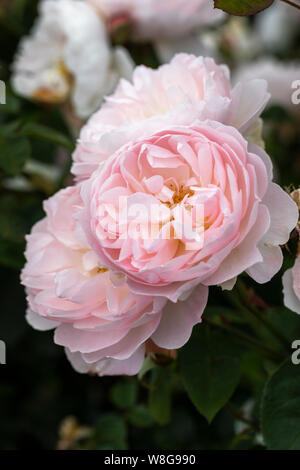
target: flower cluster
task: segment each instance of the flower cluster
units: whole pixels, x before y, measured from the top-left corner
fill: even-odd
[[[134,72],[132,82],[122,80],[116,90],[83,128],[74,155],[73,173],[76,177],[76,184],[56,194],[45,203],[46,217],[35,226],[27,239],[26,265],[22,273],[22,281],[27,290],[29,307],[27,317],[30,324],[39,330],[55,328],[55,342],[65,347],[67,355],[76,370],[104,375],[135,374],[140,370],[146,353],[159,348],[170,350],[182,347],[189,338],[194,325],[199,323],[207,302],[209,286],[221,286],[225,289],[232,289],[238,275],[245,271],[259,283],[268,282],[282,266],[281,246],[287,242],[291,231],[297,224],[298,212],[296,204],[272,179],[272,164],[268,155],[255,141],[260,142],[261,114],[269,98],[265,80],[256,79],[231,86],[228,68],[215,64],[213,59],[181,54],[156,71],[140,65]],[[155,234],[142,231],[149,218],[156,228]],[[136,229],[132,237],[127,227],[133,223]],[[182,224],[188,224],[188,231],[181,231]]]
[[[120,78],[130,79],[133,68],[133,62],[126,48],[119,46],[115,47],[111,46],[111,24],[125,21],[135,38],[153,40],[158,37],[183,37],[196,28],[209,24],[213,24],[224,16],[220,10],[214,10],[212,1],[202,0],[192,0],[188,2],[181,0],[163,2],[155,0],[120,0],[44,0],[39,3],[39,16],[30,36],[22,39],[12,67],[13,71],[12,84],[15,91],[22,96],[42,103],[55,104],[71,103],[73,112],[79,119],[85,119],[98,109],[104,97],[113,92]]]

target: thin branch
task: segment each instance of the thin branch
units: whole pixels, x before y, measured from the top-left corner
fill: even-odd
[[[253,349],[261,354],[265,357],[275,362],[281,362],[284,360],[284,356],[265,345],[261,343],[255,338],[234,327],[216,323],[207,318],[204,318],[204,322],[214,328],[226,332],[231,335],[233,339],[235,338],[239,344],[247,348]]]
[[[247,305],[241,304],[242,308],[252,314],[257,320],[263,324],[265,328],[269,330],[272,335],[280,342],[287,352],[291,351],[290,350],[290,344],[286,337],[263,315],[260,311],[250,304]],[[247,301],[246,296],[246,287],[240,278],[237,283],[237,289],[240,295],[241,299]]]
[[[298,5],[293,2],[289,0],[280,0],[290,5],[291,6],[292,6],[300,10],[300,5]]]
[[[225,407],[235,419],[242,422],[252,428],[257,432],[261,431],[260,430],[259,423],[253,420],[246,418],[240,410],[236,408],[237,407],[230,402],[228,402],[225,406]]]

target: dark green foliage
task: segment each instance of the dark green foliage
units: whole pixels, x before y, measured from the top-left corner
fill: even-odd
[[[275,372],[265,386],[263,397],[261,410],[262,428],[264,440],[269,449],[278,450],[300,450],[300,373],[299,366],[293,364],[289,359]]]
[[[232,351],[228,350],[228,341],[222,336],[214,334],[204,325],[195,329],[194,334],[185,347],[183,347],[180,353],[180,368],[184,384],[188,394],[199,412],[211,423],[216,414],[227,402],[233,393],[239,381],[240,375],[240,362],[238,358]]]

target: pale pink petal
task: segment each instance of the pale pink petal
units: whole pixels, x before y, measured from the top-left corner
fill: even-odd
[[[254,265],[247,269],[247,273],[258,283],[264,283],[269,282],[272,278],[280,269],[282,265],[283,259],[281,248],[277,246],[269,246],[262,243],[259,247],[259,250],[262,256],[262,261]]]
[[[41,331],[47,331],[55,328],[59,326],[60,323],[55,321],[50,320],[34,312],[29,308],[28,308],[26,312],[26,319],[31,326],[35,329]]]
[[[200,285],[196,287],[186,300],[175,303],[169,302],[164,310],[162,318],[159,326],[151,338],[155,344],[163,348],[174,349],[181,347],[187,342],[191,334],[193,326],[201,321],[202,314],[208,299],[208,288]]]
[[[282,280],[283,285],[284,305],[291,310],[296,313],[300,314],[300,300],[298,296],[296,294],[294,289],[293,288],[293,280],[294,282],[292,270],[291,268],[284,273]]]
[[[274,183],[270,183],[267,193],[264,197],[263,201],[267,206],[270,214],[271,220],[270,228],[264,238],[264,242],[267,244],[276,245],[281,245],[286,243],[289,239],[291,231],[295,228],[298,221],[298,209],[296,204],[292,199],[281,187]]]

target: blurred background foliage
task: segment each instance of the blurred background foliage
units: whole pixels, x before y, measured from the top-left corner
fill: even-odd
[[[291,354],[290,342],[300,337],[300,317],[282,307],[281,271],[267,286],[254,285],[246,276],[235,288],[233,293],[224,294],[217,288],[212,289],[203,324],[194,329],[192,339],[177,355],[176,359],[157,356],[148,358],[139,378],[99,378],[81,375],[72,370],[62,349],[53,343],[52,334],[35,331],[25,323],[25,295],[18,276],[24,262],[25,235],[43,215],[42,202],[58,189],[72,181],[69,173],[71,154],[75,142],[59,109],[34,104],[15,96],[9,87],[10,65],[20,38],[29,31],[37,12],[37,0],[0,0],[0,78],[7,84],[7,104],[0,106],[0,275],[1,295],[0,338],[7,343],[7,366],[0,366],[0,449],[242,449],[263,448],[266,443],[271,448],[300,448],[299,435],[293,435],[287,417],[294,417],[293,428],[300,430],[299,410],[300,366],[292,370],[288,360],[273,376],[279,365]],[[265,112],[265,135],[266,147],[274,162],[277,182],[286,187],[299,185],[300,163],[299,121],[285,110],[273,107]],[[151,44],[136,45],[126,41],[126,34],[113,39],[125,43],[136,61],[156,68],[158,61]],[[295,403],[282,418],[280,398],[282,394],[277,379],[278,372],[286,385],[283,399]],[[297,243],[292,240],[284,250],[285,258],[284,269],[292,265]],[[275,402],[279,413],[279,420],[269,410]],[[225,42],[223,46],[228,63],[233,62]],[[297,57],[299,46],[296,42],[290,57]]]

